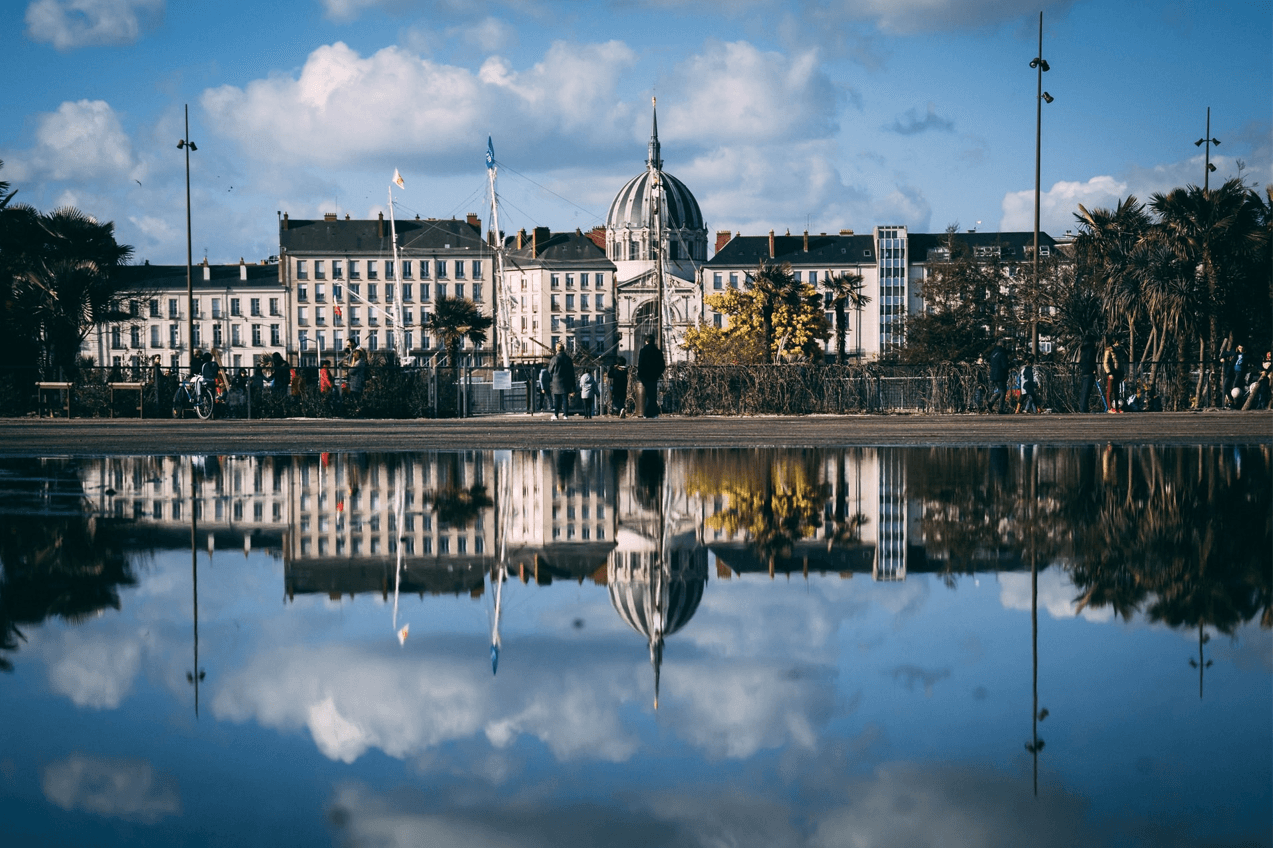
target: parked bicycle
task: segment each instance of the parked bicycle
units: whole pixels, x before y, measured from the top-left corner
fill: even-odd
[[[210,419],[213,413],[214,398],[211,390],[200,376],[187,377],[180,385],[185,399],[195,411],[199,418],[205,420]]]

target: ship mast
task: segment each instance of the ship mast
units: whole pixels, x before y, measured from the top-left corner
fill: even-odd
[[[486,164],[488,172],[492,221],[491,235],[495,252],[494,296],[496,305],[495,326],[495,348],[502,356],[501,362],[504,370],[509,370],[509,353],[511,330],[510,307],[504,281],[503,257],[504,249],[503,240],[499,225],[496,185],[497,170],[491,137],[488,135],[488,147],[486,155]]]

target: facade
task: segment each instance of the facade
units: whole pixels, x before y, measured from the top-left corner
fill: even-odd
[[[480,219],[473,213],[462,219],[405,220],[392,225],[381,215],[377,220],[340,220],[332,213],[319,220],[291,220],[285,213],[280,220],[279,282],[284,292],[289,326],[288,354],[301,364],[315,365],[323,358],[337,357],[348,339],[369,351],[394,351],[401,333],[409,356],[426,357],[440,348],[427,329],[431,303],[446,296],[472,298],[491,316],[494,302],[494,249],[483,240]],[[390,230],[397,230],[399,277],[395,282],[394,253]]]
[[[750,287],[750,275],[762,263],[789,264],[797,281],[820,287],[839,273],[860,274],[868,301],[861,310],[847,310],[846,352],[854,359],[874,359],[905,344],[901,329],[903,316],[924,309],[923,284],[935,263],[949,260],[948,235],[911,233],[902,225],[875,226],[869,236],[842,229],[837,235],[820,234],[747,236],[718,233],[715,256],[699,270],[698,281],[705,295],[720,293],[729,288]],[[968,232],[954,235],[977,257],[1006,264],[1010,277],[1028,273],[1033,254],[1033,231],[988,233]],[[703,321],[720,327],[728,320],[704,302]],[[1040,232],[1040,256],[1051,255],[1057,243],[1049,236]],[[825,353],[835,354],[835,339],[825,342]],[[834,327],[834,316],[828,303],[827,322]]]
[[[542,362],[552,355],[558,343],[564,343],[570,351],[586,351],[597,356],[613,353],[619,340],[615,319],[615,265],[591,236],[577,230],[572,233],[553,233],[547,228],[536,228],[528,234],[525,230],[506,240],[504,262],[504,284],[508,310],[507,342],[511,361],[525,364]]]
[[[191,287],[194,297],[194,350],[210,350],[219,354],[222,365],[229,368],[251,367],[260,357],[288,347],[289,329],[284,309],[285,295],[278,282],[278,267],[270,263],[247,264],[241,260],[237,265],[197,265],[192,268]],[[125,320],[99,325],[86,337],[83,352],[100,365],[141,368],[153,363],[156,355],[163,366],[174,368],[186,366],[189,354],[186,265],[145,265],[123,267],[117,270],[129,292],[119,305],[130,316]]]

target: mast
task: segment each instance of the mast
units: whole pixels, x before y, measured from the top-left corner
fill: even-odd
[[[648,181],[648,202],[651,213],[651,233],[650,254],[654,262],[657,289],[656,334],[660,348],[667,350],[665,335],[665,312],[666,308],[663,257],[663,197],[661,147],[657,135],[657,98],[652,96],[652,133],[648,149],[647,167],[649,176]]]
[[[504,283],[503,256],[504,249],[503,240],[499,225],[496,187],[497,167],[494,156],[492,139],[488,135],[488,146],[486,156],[490,194],[490,199],[495,256],[494,297],[496,305],[494,346],[497,352],[502,353],[502,366],[506,371],[509,367],[509,353],[511,326],[509,305]]]
[[[401,278],[401,272],[396,235],[392,183],[388,189],[395,290],[393,321],[395,329],[395,348],[400,366],[404,363],[407,355],[403,317]],[[401,177],[395,168],[395,177],[394,182],[405,187]]]

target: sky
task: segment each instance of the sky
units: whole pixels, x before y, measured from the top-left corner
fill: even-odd
[[[14,0],[0,5],[0,30],[10,34],[0,58],[0,161],[18,201],[46,210],[69,205],[116,225],[117,239],[134,247],[133,262],[184,263],[184,110],[188,105],[194,261],[256,261],[278,253],[278,217],[373,216],[388,209],[390,180],[397,168],[407,185],[393,194],[398,217],[491,217],[484,157],[488,135],[497,154],[500,228],[586,229],[601,224],[618,189],[644,168],[655,95],[664,167],[695,193],[710,233],[829,232],[903,223],[917,233],[947,229],[1030,230],[1033,226],[1036,96],[1040,11],[1045,61],[1041,148],[1041,227],[1056,237],[1073,228],[1077,205],[1110,207],[1131,193],[1140,199],[1203,179],[1207,109],[1211,109],[1213,184],[1238,175],[1256,189],[1273,182],[1273,4],[1270,0],[908,0],[596,0],[282,0],[274,2],[169,3],[165,0]]]

